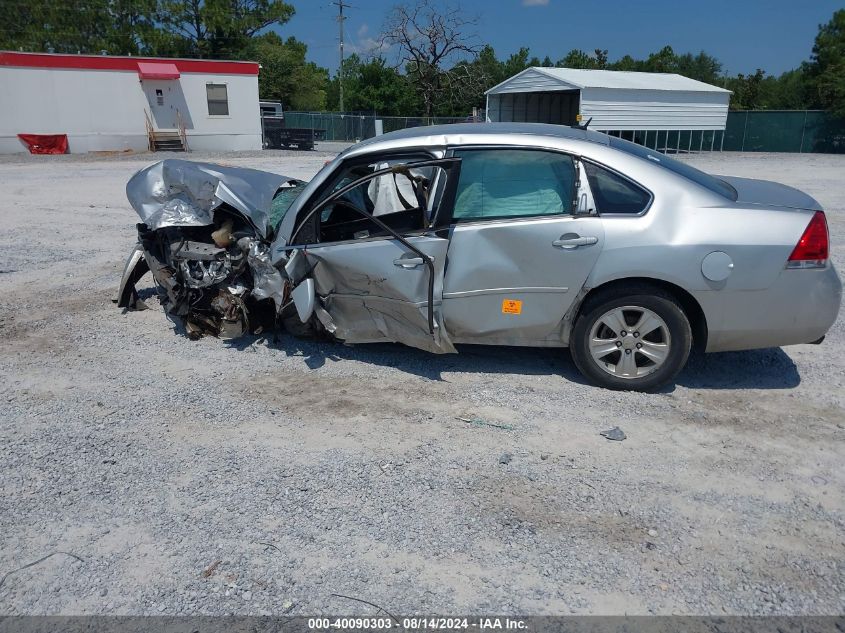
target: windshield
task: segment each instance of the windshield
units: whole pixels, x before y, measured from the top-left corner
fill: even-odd
[[[654,162],[671,171],[715,193],[736,202],[738,196],[737,192],[730,184],[718,178],[697,169],[687,164],[648,148],[616,137],[610,137],[610,146],[632,155]]]
[[[278,226],[293,203],[300,194],[307,183],[303,181],[293,180],[284,184],[276,193],[272,201],[269,213],[271,226],[274,226],[278,231]]]

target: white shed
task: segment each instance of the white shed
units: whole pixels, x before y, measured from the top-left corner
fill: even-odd
[[[531,67],[487,90],[487,121],[539,122],[572,125],[589,121],[589,128],[630,139],[645,145],[672,150],[712,149],[720,146],[725,127],[731,91],[675,74],[537,67]]]
[[[171,149],[226,150],[262,149],[262,137],[258,101],[258,82],[259,64],[253,62],[32,53],[0,51],[0,154],[27,152],[27,137],[60,137],[69,152]]]

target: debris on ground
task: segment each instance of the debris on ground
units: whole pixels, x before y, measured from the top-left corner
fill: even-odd
[[[37,565],[46,560],[54,556],[61,554],[72,558],[80,562],[84,562],[82,558],[69,552],[61,551],[55,551],[57,552],[52,552],[42,557],[37,560],[10,571],[5,574],[0,579],[0,588],[4,584],[8,577],[16,573]]]
[[[202,574],[201,574],[203,578],[207,578],[214,574],[215,571],[222,561],[220,560],[216,560],[211,564],[203,570]]]
[[[626,434],[617,426],[616,426],[611,429],[603,431],[599,434],[609,440],[618,441],[622,441],[627,438]]]
[[[509,453],[505,453],[500,456],[499,461],[500,464],[508,464],[512,461],[512,457],[514,457]]]
[[[514,430],[515,427],[511,425],[495,423],[476,417],[456,417],[456,419],[475,426],[484,426],[506,430]]]

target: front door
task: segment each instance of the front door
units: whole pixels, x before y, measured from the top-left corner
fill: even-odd
[[[287,250],[300,250],[307,264],[304,276],[313,278],[316,296],[335,336],[349,343],[398,342],[435,353],[456,352],[441,324],[442,285],[449,241],[447,236],[436,234],[431,228],[434,212],[448,187],[448,172],[459,162],[454,159],[414,161],[385,158],[342,167],[329,188],[332,193],[305,212],[292,240],[295,245]],[[295,283],[300,281],[300,273],[289,273]],[[407,166],[397,170],[393,168],[400,164]]]
[[[455,352],[442,328],[441,304],[443,272],[449,240],[427,235],[407,236],[407,242],[432,260],[434,266],[433,321],[429,324],[429,281],[431,272],[420,255],[395,239],[383,238],[309,247],[305,253],[308,263],[313,266],[316,293],[336,326],[335,336],[349,343],[398,342],[432,352]]]
[[[576,177],[581,167],[570,155],[550,151],[506,148],[458,150],[454,154],[463,160],[452,217],[453,226],[443,292],[443,316],[448,333],[454,342],[511,344],[516,345],[562,344],[562,321],[595,264],[604,241],[601,218],[588,214],[590,205],[583,197],[590,195],[584,179]],[[584,207],[585,215],[573,215],[573,205]],[[576,192],[579,180],[583,187]]]

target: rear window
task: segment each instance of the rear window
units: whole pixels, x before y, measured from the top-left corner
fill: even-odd
[[[731,185],[724,181],[680,161],[676,160],[649,148],[615,137],[610,137],[610,146],[632,155],[651,161],[715,193],[736,202],[738,196],[737,192]]]
[[[584,161],[584,166],[597,207],[600,214],[638,214],[646,210],[651,200],[650,194],[630,181],[610,171],[592,163]]]

